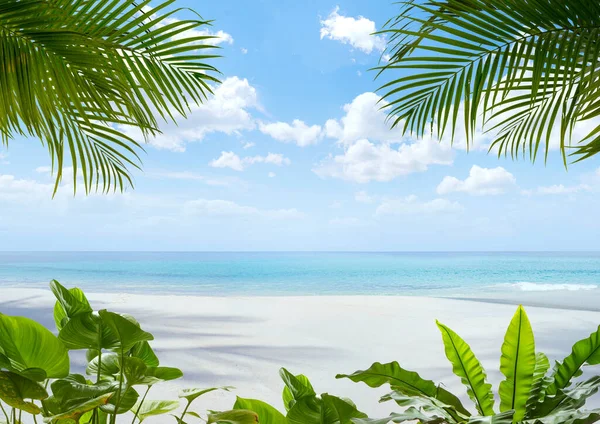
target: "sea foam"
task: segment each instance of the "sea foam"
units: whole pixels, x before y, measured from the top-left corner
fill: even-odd
[[[519,282],[518,283],[510,284],[511,287],[524,291],[530,292],[531,291],[575,291],[590,290],[594,290],[598,288],[598,286],[593,284],[576,284],[558,283],[554,284],[548,283]]]

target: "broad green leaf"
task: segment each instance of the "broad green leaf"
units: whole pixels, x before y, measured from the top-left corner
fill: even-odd
[[[51,423],[59,422],[70,420],[77,422],[84,414],[101,406],[107,403],[112,395],[109,393],[93,399],[83,401],[80,403],[73,405],[71,409],[48,416],[44,417],[44,422]]]
[[[31,414],[36,415],[40,413],[39,407],[33,403],[24,399],[30,399],[43,400],[49,396],[43,386],[36,382],[28,379],[16,373],[0,371],[0,398],[8,405]]]
[[[69,374],[69,357],[63,344],[46,328],[32,320],[22,317],[12,317],[0,314],[0,352],[9,364],[8,370],[18,373],[30,369],[37,369],[36,375],[40,376],[39,370],[44,370],[46,378],[60,378]],[[30,372],[28,376],[33,376]]]
[[[395,390],[410,396],[417,396],[430,397],[438,400],[444,404],[454,408],[460,413],[469,417],[470,414],[464,407],[457,397],[443,388],[435,385],[431,380],[426,380],[420,377],[418,373],[405,370],[396,362],[383,364],[376,362],[369,369],[362,371],[358,371],[349,375],[340,374],[335,378],[348,378],[355,382],[363,382],[373,388],[388,384]]]
[[[581,369],[585,364],[592,365],[596,365],[600,364],[600,326],[597,331],[593,333],[587,338],[579,341],[573,345],[572,353],[561,362],[557,366],[554,373],[554,380],[547,389],[547,395],[555,395],[560,389],[564,389],[570,385],[573,378],[579,375]]]
[[[262,401],[253,399],[246,399],[237,397],[233,409],[240,409],[254,412],[258,417],[258,422],[262,424],[287,424],[286,417],[274,407]]]
[[[170,381],[178,379],[183,377],[183,372],[177,368],[167,367],[148,367],[145,374],[144,378],[139,384],[152,385],[157,384],[161,382]]]
[[[138,416],[141,423],[146,419],[152,416],[160,415],[168,413],[177,409],[180,405],[180,401],[175,401],[145,400],[139,409]],[[138,409],[139,403],[133,407],[134,411]]]
[[[133,357],[141,358],[148,367],[159,367],[159,360],[151,347],[147,341],[143,341],[136,344],[133,348],[131,353]]]
[[[58,332],[66,322],[64,321],[82,313],[90,313],[93,311],[83,291],[78,288],[67,289],[56,280],[52,280],[49,286],[57,299],[57,301],[54,307],[54,318]]]
[[[258,417],[255,412],[244,410],[239,409],[235,410],[221,412],[208,414],[207,424],[255,424],[259,423]]]
[[[526,405],[526,409],[528,413],[536,408],[538,404],[544,400],[546,389],[548,385],[552,383],[552,379],[546,376],[547,373],[550,367],[550,363],[546,355],[540,352],[536,354],[536,362],[532,385]],[[529,418],[527,414],[525,418]]]
[[[153,340],[153,336],[149,333],[144,331],[132,322],[122,316],[102,309],[99,314],[103,321],[111,330],[118,340],[118,346],[120,351],[124,352],[128,351],[139,342]]]
[[[323,408],[323,401],[315,396],[305,396],[294,401],[293,405],[289,410],[286,417],[289,424],[321,424],[335,421],[336,416],[334,411]]]
[[[445,349],[446,356],[451,363],[453,368],[453,372],[458,376],[467,388],[467,392],[475,404],[477,409],[481,415],[494,415],[494,398],[491,390],[491,386],[486,380],[486,375],[479,361],[474,354],[468,344],[453,331],[449,328],[441,323],[437,322],[438,327],[441,331]]]
[[[100,374],[101,378],[104,377],[110,377],[110,379],[114,379],[114,376],[119,373],[120,369],[119,361],[119,357],[116,353],[112,352],[108,352],[96,357],[89,362],[86,368],[86,374],[92,376],[98,376],[98,370],[99,364],[101,369]]]
[[[314,397],[316,394],[310,382],[306,376],[302,375],[295,376],[284,368],[280,368],[280,376],[284,382],[285,386],[282,395],[285,408],[289,411],[293,406],[295,402],[305,397]]]
[[[103,321],[101,317],[94,313],[83,313],[75,316],[68,320],[59,333],[59,338],[69,350],[85,349],[99,351],[103,349],[109,349],[117,347],[119,343],[117,336],[112,331]]]
[[[352,424],[352,420],[358,418],[365,418],[368,416],[364,413],[359,411],[354,404],[351,403],[338,397],[327,394],[322,394],[321,397],[323,403],[323,407],[328,411],[332,411],[336,418],[337,419],[330,424],[340,423],[338,424]],[[327,412],[325,416],[330,415]]]
[[[53,396],[61,406],[63,411],[71,408],[71,403],[81,403],[81,400],[89,400],[100,397],[105,394],[110,394],[115,393],[118,388],[118,383],[114,382],[102,382],[94,384],[88,383],[84,376],[76,374],[72,374],[65,378],[56,380],[51,385]]]
[[[521,421],[525,415],[527,402],[532,387],[536,365],[535,345],[533,332],[527,315],[523,307],[519,306],[507,330],[502,347],[502,355],[500,361],[500,370],[506,378],[500,383],[499,390],[501,411],[514,411],[514,422]]]
[[[110,415],[115,413],[119,414],[123,414],[131,410],[135,405],[138,400],[139,396],[138,392],[132,387],[122,387],[123,394],[121,396],[117,386],[117,391],[109,400],[106,404],[100,407],[103,411]]]
[[[121,366],[123,374],[125,377],[128,386],[131,386],[139,384],[143,384],[142,382],[146,374],[147,367],[143,360],[133,357],[125,357],[122,361]]]

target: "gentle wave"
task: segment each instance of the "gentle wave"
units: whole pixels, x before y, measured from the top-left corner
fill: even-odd
[[[518,282],[519,283],[509,284],[507,285],[522,291],[579,291],[584,290],[588,291],[597,289],[599,286],[592,284],[572,284],[558,283],[554,284],[548,283],[519,282]]]

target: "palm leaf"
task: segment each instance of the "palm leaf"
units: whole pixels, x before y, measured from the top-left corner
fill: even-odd
[[[438,327],[441,331],[445,349],[446,356],[453,366],[453,371],[461,380],[466,387],[469,396],[475,404],[477,409],[481,415],[489,416],[494,415],[494,398],[491,389],[491,384],[487,383],[485,371],[468,344],[453,331],[449,328],[437,321]]]
[[[515,156],[528,155],[534,161],[541,150],[547,156],[551,143],[557,138],[565,163],[569,152],[584,159],[600,151],[600,125],[580,140],[572,140],[574,125],[600,115],[600,46],[597,41],[600,30],[600,7],[597,2],[542,0],[527,2],[499,0],[410,0],[403,3],[400,13],[389,21],[381,32],[389,36],[388,52],[392,60],[378,68],[378,77],[388,79],[381,87],[392,125],[421,137],[430,127],[440,139],[450,131],[453,139],[459,125],[465,129],[467,147],[474,142],[473,137],[478,126],[491,131],[494,138],[491,146],[501,154]],[[513,97],[524,96],[521,103],[513,102]]]
[[[99,0],[92,2],[73,0],[5,0],[0,6],[0,49],[3,53],[0,62],[0,131],[4,145],[17,135],[38,137],[49,151],[56,180],[56,189],[63,176],[62,169],[70,162],[74,171],[72,186],[83,184],[86,192],[120,190],[132,185],[131,168],[140,168],[141,141],[158,133],[158,118],[169,119],[186,116],[190,102],[201,103],[210,92],[216,69],[205,61],[217,56],[201,52],[212,48],[209,37],[189,36],[186,31],[205,27],[211,23],[201,19],[175,20],[171,17],[177,10],[161,14],[175,0],[164,0],[155,7],[148,7],[148,1],[120,0]],[[124,126],[134,127],[141,134],[141,140],[133,139],[119,129]]]

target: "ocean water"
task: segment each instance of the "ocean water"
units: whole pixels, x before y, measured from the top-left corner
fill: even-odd
[[[159,293],[213,295],[257,295],[264,296],[293,295],[407,295],[491,297],[497,294],[510,293],[552,292],[557,294],[579,292],[587,297],[600,295],[600,253],[320,253],[215,253],[173,252],[36,252],[0,252],[0,287],[47,287],[49,281],[55,279],[68,286],[77,286],[89,291],[115,291],[129,293]]]

